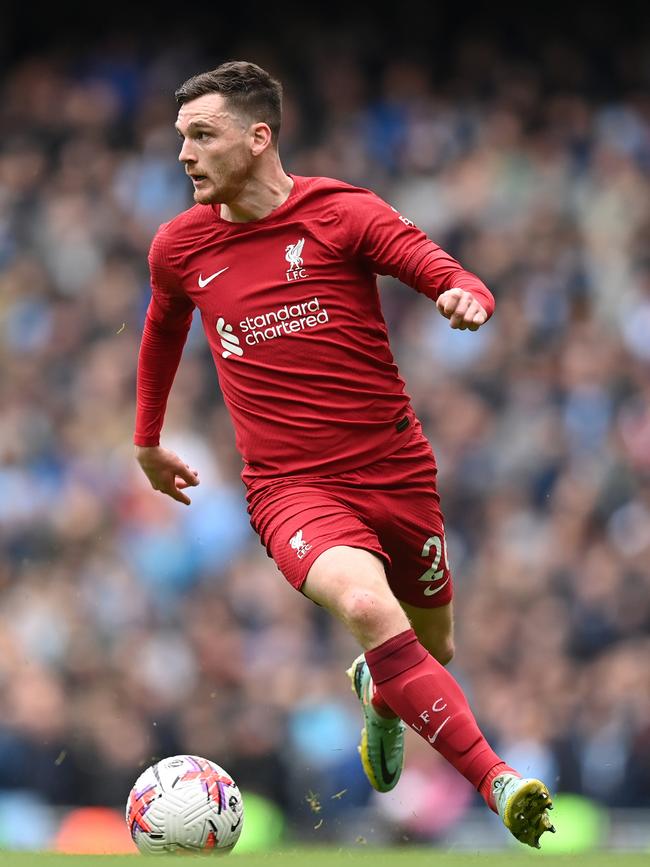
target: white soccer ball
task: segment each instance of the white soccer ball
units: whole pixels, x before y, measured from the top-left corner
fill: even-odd
[[[241,833],[243,822],[243,802],[238,788],[230,775],[218,765],[204,758],[188,755],[179,755],[164,759],[146,769],[138,778],[130,793],[126,808],[126,821],[137,848],[144,854],[164,854],[178,850],[226,852],[233,848]]]

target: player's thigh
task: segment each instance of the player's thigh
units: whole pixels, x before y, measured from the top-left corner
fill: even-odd
[[[416,609],[435,610],[449,605],[453,597],[453,581],[448,559],[444,522],[435,491],[413,489],[409,497],[408,489],[386,504],[387,522],[378,533],[378,537],[391,562],[387,572],[390,587],[398,600]]]
[[[434,658],[443,665],[448,664],[454,656],[453,602],[434,608],[419,608],[401,601],[401,606],[408,618],[419,640]]]
[[[397,634],[409,628],[409,623],[403,611],[389,588],[382,559],[376,553],[360,548],[348,546],[335,546],[322,552],[311,566],[302,588],[304,594],[336,616],[359,641],[365,649],[375,647]]]
[[[332,492],[325,483],[297,484],[285,483],[249,498],[252,524],[278,568],[293,587],[327,609],[343,622],[366,648],[377,644],[408,627],[408,622],[388,585],[385,569],[391,561],[382,548],[376,534],[340,496]]]
[[[376,486],[370,505],[374,512],[370,523],[376,528],[379,541],[390,558],[391,564],[387,572],[390,587],[398,600],[417,609],[434,609],[447,607],[453,598],[453,583],[448,561],[444,521],[436,485],[437,472],[434,458],[429,445],[424,439],[415,439],[412,443],[389,458],[379,468],[382,473],[382,483]]]

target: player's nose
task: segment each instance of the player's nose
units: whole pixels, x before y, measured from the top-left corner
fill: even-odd
[[[184,163],[195,162],[196,158],[192,151],[191,142],[185,139],[181,147],[178,158],[180,162]]]

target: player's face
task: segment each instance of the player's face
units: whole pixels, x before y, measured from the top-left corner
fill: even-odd
[[[227,101],[220,94],[208,94],[181,105],[175,126],[182,143],[179,157],[192,181],[194,188],[194,201],[201,204],[229,203],[235,200],[244,187],[251,174],[253,163],[250,127],[228,107]]]

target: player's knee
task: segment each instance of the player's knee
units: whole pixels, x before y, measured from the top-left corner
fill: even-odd
[[[372,633],[382,626],[391,615],[391,609],[396,606],[390,599],[386,599],[383,595],[372,590],[356,588],[351,588],[340,597],[339,608],[342,618],[357,635]]]

